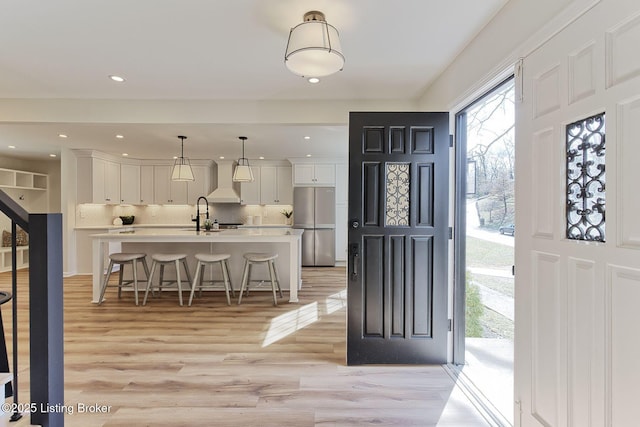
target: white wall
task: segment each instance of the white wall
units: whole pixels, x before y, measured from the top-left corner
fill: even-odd
[[[552,23],[564,8],[571,4],[571,8],[580,8],[580,3],[588,3],[588,0],[580,0],[576,2],[569,0],[510,0],[506,5],[494,18],[458,56],[439,78],[427,89],[419,101],[419,109],[426,111],[441,111],[450,109],[470,101],[488,86],[500,79],[506,69],[510,67],[534,45],[544,38],[544,33],[554,30],[546,26]]]

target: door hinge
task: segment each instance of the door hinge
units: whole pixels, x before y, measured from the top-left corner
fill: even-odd
[[[512,275],[515,276],[515,265],[512,265]]]
[[[448,230],[448,239],[451,240],[453,239],[453,227],[449,227]]]
[[[448,319],[448,331],[450,331],[451,333],[452,329],[452,319]]]
[[[449,147],[454,147],[454,137],[451,133],[449,136]]]

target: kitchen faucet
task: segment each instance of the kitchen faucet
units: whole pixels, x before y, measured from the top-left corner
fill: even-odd
[[[202,196],[200,196],[197,200],[196,206],[197,208],[196,218],[191,220],[195,222],[196,222],[196,231],[200,231],[200,212],[199,208],[201,199],[205,199],[204,200],[206,204],[206,218],[208,221],[209,217],[209,212],[208,201],[206,197]]]

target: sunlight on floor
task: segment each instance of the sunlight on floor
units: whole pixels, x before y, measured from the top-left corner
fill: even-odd
[[[306,327],[319,320],[321,315],[331,314],[345,307],[347,295],[346,290],[331,295],[322,303],[314,302],[278,316],[272,320],[261,347],[265,347],[278,341]]]

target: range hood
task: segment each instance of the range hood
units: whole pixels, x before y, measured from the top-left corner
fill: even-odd
[[[240,203],[240,184],[232,180],[235,161],[217,161],[217,188],[207,196],[208,203]]]

